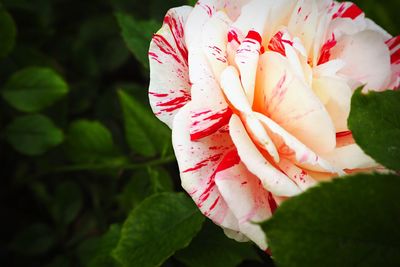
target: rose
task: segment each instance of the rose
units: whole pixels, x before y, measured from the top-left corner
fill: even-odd
[[[348,2],[341,3],[325,0],[201,0],[193,7],[172,8],[166,15],[163,26],[153,37],[149,53],[151,71],[149,95],[154,114],[173,129],[173,145],[179,165],[182,185],[205,215],[222,227],[227,235],[238,240],[252,240],[262,249],[267,249],[266,238],[259,226],[252,223],[267,219],[285,198],[296,195],[319,182],[341,174],[378,168],[377,164],[356,145],[347,126],[352,91],[365,84],[364,90],[381,90],[398,88],[400,80],[400,37],[394,38],[366,17],[356,5]]]

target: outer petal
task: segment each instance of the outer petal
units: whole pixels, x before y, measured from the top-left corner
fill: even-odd
[[[272,213],[268,200],[268,191],[265,190],[261,184],[260,180],[247,170],[243,163],[241,162],[236,150],[235,150],[230,153],[236,158],[235,164],[223,171],[219,172],[216,176],[216,183],[220,192],[237,219],[238,219],[240,231],[243,233],[258,245],[261,249],[265,250],[267,248],[265,235],[260,226],[254,223],[263,221],[270,217]]]
[[[215,177],[216,171],[227,151],[233,149],[233,145],[227,132],[218,132],[197,142],[190,141],[189,129],[191,124],[190,117],[191,102],[179,111],[174,121],[172,134],[173,144],[179,166],[183,188],[189,193],[202,212],[217,224],[233,230],[239,230],[237,220],[225,202],[215,184]]]
[[[339,39],[337,45],[332,50],[332,57],[335,58],[341,59],[347,64],[338,72],[354,80],[354,86],[366,84],[366,90],[370,89],[378,91],[386,89],[391,79],[391,74],[390,55],[388,47],[384,44],[384,38],[380,33],[369,30],[365,30],[354,35],[346,35]]]
[[[246,166],[248,170],[260,179],[266,189],[277,196],[291,196],[299,194],[302,191],[288,177],[271,165],[258,150],[248,135],[239,117],[235,115],[233,115],[229,124],[230,134],[235,145],[238,151],[238,153],[243,162]]]
[[[311,89],[296,75],[287,59],[278,53],[272,52],[266,52],[260,59],[259,71],[257,77],[257,85],[256,98],[263,101],[257,103],[256,110],[270,117],[298,139],[317,153],[331,151],[335,146],[335,131],[333,123],[328,113],[323,105]]]
[[[400,84],[400,36],[390,38],[386,43],[390,51],[391,59],[391,65],[392,73],[391,82],[389,86],[389,88],[395,89],[399,88]]]
[[[191,117],[192,124],[190,130],[192,140],[196,140],[207,136],[219,130],[223,125],[228,123],[231,113],[225,100],[219,85],[219,74],[226,65],[226,59],[224,63],[216,59],[218,58],[224,61],[224,54],[222,46],[226,43],[224,35],[220,36],[214,36],[207,40],[201,40],[197,43],[193,43],[189,51],[190,79],[192,84],[191,93],[192,100]],[[209,27],[215,26],[214,34],[223,31],[226,27],[217,12],[214,17],[206,21],[203,26],[203,33],[205,33]],[[222,54],[215,54],[218,50]]]
[[[218,81],[222,72],[228,65],[227,52],[227,33],[231,22],[227,16],[224,12],[217,12],[211,19],[207,21],[202,32],[203,50],[209,62],[214,74],[214,76]]]
[[[188,54],[184,39],[184,32],[183,27],[192,8],[190,7],[182,7],[169,10],[165,17],[163,26],[154,36],[150,45],[149,55],[150,69],[150,76],[149,97],[151,106],[156,116],[170,127],[172,126],[172,122],[176,112],[190,100],[190,84],[188,74]]]

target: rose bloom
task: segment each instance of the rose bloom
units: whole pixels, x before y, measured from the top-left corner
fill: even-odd
[[[203,214],[222,227],[228,236],[239,241],[252,240],[262,249],[267,249],[266,236],[256,222],[265,221],[285,199],[297,195],[320,182],[343,174],[376,169],[378,165],[356,145],[347,126],[352,92],[361,85],[365,90],[379,91],[399,88],[400,74],[400,37],[393,37],[373,22],[353,3],[322,0],[201,0],[193,7],[185,6],[172,9],[166,14],[162,28],[154,35],[150,47],[150,102],[155,115],[172,129],[173,146],[179,165],[182,186],[193,199]]]

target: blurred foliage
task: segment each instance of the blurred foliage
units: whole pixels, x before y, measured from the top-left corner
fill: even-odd
[[[148,76],[147,50],[151,36],[161,25],[163,16],[169,8],[193,2],[182,0],[149,0],[144,2],[136,0],[3,0],[0,6],[0,85],[1,89],[0,134],[0,157],[2,169],[2,185],[0,189],[0,201],[2,215],[0,266],[46,266],[50,267],[89,266],[121,266],[112,255],[115,248],[123,254],[127,251],[119,242],[121,233],[129,231],[133,213],[149,197],[155,194],[170,195],[162,192],[182,191],[174,156],[171,147],[169,130],[152,115],[147,98]],[[271,258],[249,245],[236,254],[241,246],[227,240],[216,226],[206,223],[198,238],[189,247],[168,259],[163,266],[201,266],[198,259],[211,252],[198,250],[204,242],[214,248],[213,257],[227,258],[227,262],[211,261],[209,266],[233,266],[245,260],[241,266],[272,266]],[[399,1],[356,0],[370,17],[393,34],[399,34]],[[189,235],[162,257],[170,256],[172,252],[187,245],[193,236]],[[166,201],[176,201],[176,196]],[[220,249],[226,245],[230,250]],[[175,214],[180,210],[171,210]]]

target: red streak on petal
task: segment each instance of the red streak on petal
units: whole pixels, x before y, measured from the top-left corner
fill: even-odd
[[[268,202],[270,207],[271,213],[274,213],[277,208],[277,204],[273,197],[271,192],[269,192],[268,195]]]
[[[336,39],[334,34],[332,34],[332,38],[325,42],[321,49],[320,56],[317,65],[320,65],[329,61],[330,59],[331,54],[330,51],[337,43]]]
[[[183,173],[192,172],[198,170],[203,167],[208,165],[209,162],[213,162],[217,161],[221,158],[222,154],[221,153],[213,155],[208,158],[197,163],[194,167],[184,170]]]
[[[283,39],[283,32],[279,31],[273,36],[269,43],[268,48],[271,52],[272,51],[279,53],[284,56],[286,56],[285,48],[284,43],[286,43],[292,46],[294,44],[291,41]]]
[[[396,64],[400,63],[400,49],[399,49],[391,55],[391,64]]]
[[[214,202],[210,207],[209,210],[212,211],[216,206],[220,198],[220,196],[218,196]]]
[[[339,138],[351,135],[353,133],[350,131],[345,131],[341,132],[337,132],[336,134],[336,138]]]
[[[163,36],[158,34],[154,34],[153,36],[153,40],[154,42],[160,50],[162,52],[165,54],[172,56],[174,59],[176,61],[181,64],[183,63],[182,61],[176,53],[176,50],[171,45]]]
[[[240,43],[240,41],[239,41],[237,33],[233,30],[232,30],[228,32],[228,42],[236,41],[239,45]]]
[[[161,98],[167,97],[169,94],[163,93],[161,93],[149,92],[150,95]]]
[[[172,112],[184,106],[189,100],[190,102],[191,97],[189,93],[183,90],[179,90],[182,94],[182,96],[179,96],[168,100],[164,102],[159,102],[155,105],[157,106],[160,107],[164,107],[166,108],[159,110],[162,112]]]
[[[160,64],[163,64],[159,59],[158,55],[156,53],[152,52],[148,52],[148,54],[151,58],[152,59],[156,61]]]
[[[204,201],[206,201],[209,196],[211,191],[214,189],[215,185],[215,177],[217,173],[223,171],[232,167],[235,165],[240,163],[240,158],[238,154],[236,149],[227,153],[221,161],[216,169],[210,177],[209,182],[208,180],[208,185],[201,195],[200,194],[198,206],[201,207]]]
[[[364,12],[358,7],[358,6],[353,3],[350,3],[350,5],[346,10],[346,6],[349,4],[347,3],[342,3],[339,8],[337,12],[332,16],[332,19],[335,19],[339,17],[342,18],[349,18],[354,20],[356,18]]]
[[[262,37],[261,36],[258,32],[251,30],[250,30],[247,35],[246,38],[247,39],[251,39],[257,41],[261,46],[262,41]]]
[[[223,171],[232,167],[240,163],[240,158],[236,149],[227,153],[221,162],[218,166],[215,173]]]
[[[182,24],[183,23],[177,22],[177,21],[174,17],[167,15],[164,19],[164,23],[168,25],[175,41],[176,45],[182,56],[185,60],[187,63],[188,59],[188,53],[187,49],[183,43],[184,37],[184,30]]]
[[[340,16],[343,18],[350,18],[354,20],[356,18],[364,12],[356,5],[355,4],[351,4],[351,6],[345,10],[345,12]]]
[[[390,39],[385,42],[388,46],[390,50],[393,50],[396,46],[400,44],[400,35],[395,37],[394,37]]]
[[[218,113],[210,115],[210,116],[203,119],[204,120],[211,120],[216,122],[207,128],[191,133],[190,132],[191,141],[194,141],[208,136],[214,133],[220,129],[222,127],[228,124],[230,119],[232,115],[233,114],[231,109],[227,107],[222,113]],[[195,121],[194,125],[198,124]]]

